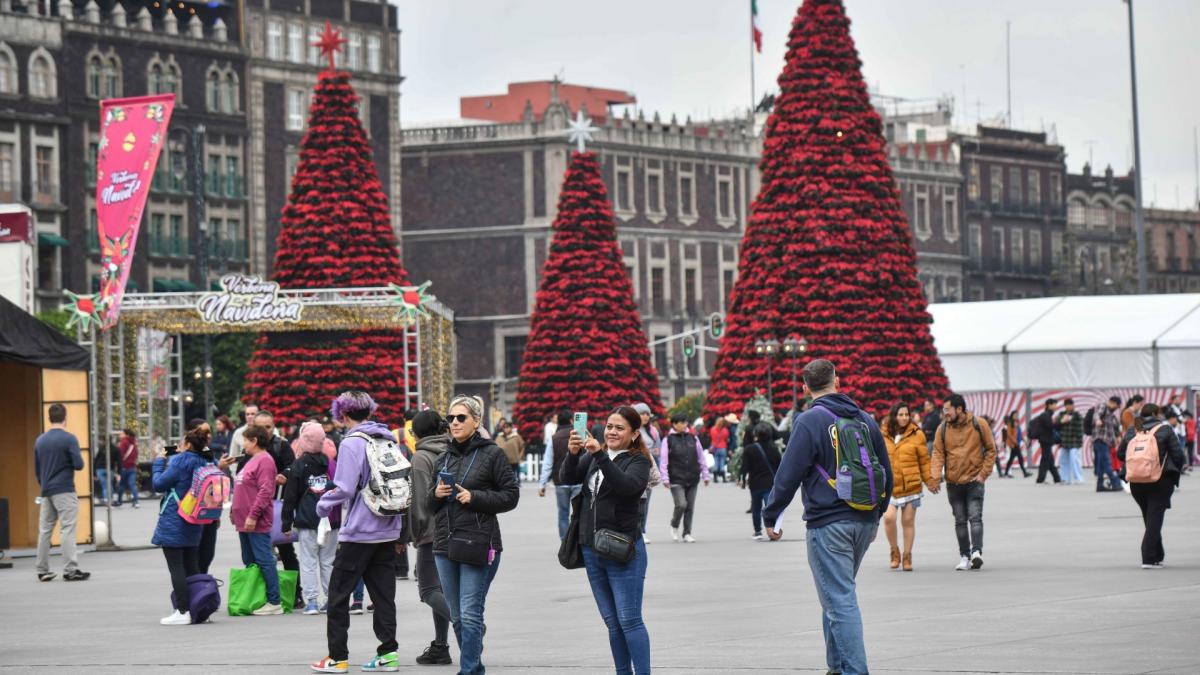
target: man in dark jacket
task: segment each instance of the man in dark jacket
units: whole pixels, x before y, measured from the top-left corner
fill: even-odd
[[[1058,427],[1058,420],[1053,416],[1058,400],[1051,398],[1046,400],[1044,411],[1029,422],[1028,429],[1028,435],[1031,440],[1037,440],[1040,447],[1040,458],[1036,483],[1044,483],[1047,472],[1053,477],[1054,483],[1061,483],[1061,479],[1055,464],[1055,459],[1053,451],[1056,444],[1055,432]]]
[[[73,472],[83,470],[84,464],[77,438],[65,429],[66,407],[55,402],[48,410],[50,428],[36,439],[34,448],[36,477],[41,488],[38,544],[36,562],[38,579],[44,582],[53,580],[57,576],[49,571],[49,553],[53,529],[56,523],[60,525],[62,555],[65,563],[63,577],[64,581],[82,581],[90,578],[90,573],[79,570],[76,543],[76,524],[79,508]]]
[[[544,498],[547,481],[554,483],[557,506],[558,533],[561,540],[565,537],[570,517],[571,502],[580,493],[581,484],[561,483],[560,470],[568,453],[568,441],[572,429],[571,422],[572,414],[570,410],[564,408],[557,413],[556,422],[557,428],[552,437],[552,442],[545,450],[539,483],[538,496]]]
[[[850,398],[838,392],[839,381],[832,363],[822,358],[808,363],[803,371],[805,393],[814,397],[813,408],[796,418],[785,455],[776,476],[763,516],[770,540],[780,540],[783,530],[777,530],[779,519],[799,488],[802,493],[808,559],[823,612],[822,616],[828,671],[841,673],[868,673],[861,620],[855,589],[855,577],[867,549],[877,533],[878,522],[885,512],[893,487],[893,478],[884,440],[875,422]],[[830,437],[831,426],[837,418],[859,419],[866,425],[870,442],[885,473],[885,488],[878,507],[869,511],[856,510],[841,498],[816,467],[826,467],[826,473],[834,474],[836,457]]]
[[[1065,398],[1064,403],[1064,410],[1058,417],[1063,457],[1062,464],[1065,484],[1083,483],[1082,459],[1081,455],[1085,432],[1083,415],[1075,410],[1073,398]]]

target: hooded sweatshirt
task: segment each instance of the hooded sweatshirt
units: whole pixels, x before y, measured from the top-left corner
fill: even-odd
[[[409,530],[413,544],[419,546],[433,543],[436,532],[435,516],[427,500],[420,497],[428,494],[436,483],[437,467],[441,465],[443,457],[449,446],[449,436],[442,434],[422,438],[416,441],[412,462],[412,490],[413,498],[409,513]]]
[[[385,424],[369,420],[357,425],[347,433],[338,450],[338,458],[334,480],[335,488],[325,493],[317,504],[317,514],[321,517],[327,517],[337,507],[342,507],[342,523],[338,536],[339,542],[367,543],[380,543],[394,541],[400,538],[403,520],[402,516],[381,517],[376,515],[366,506],[360,492],[369,480],[370,471],[366,455],[367,441],[355,434],[364,434],[372,438],[395,441],[394,437]]]
[[[833,476],[835,455],[829,432],[832,423],[828,414],[815,408],[821,407],[840,417],[860,417],[866,424],[879,461],[886,475],[885,496],[890,496],[893,488],[893,476],[884,440],[876,423],[861,411],[854,400],[841,393],[823,395],[814,401],[813,408],[795,417],[788,446],[776,475],[773,487],[762,515],[767,527],[772,528],[793,499],[797,489],[801,489],[804,511],[803,518],[809,530],[844,520],[876,522],[886,510],[888,499],[881,499],[883,507],[870,511],[855,510],[837,496],[836,490],[827,483],[816,468],[818,462]]]

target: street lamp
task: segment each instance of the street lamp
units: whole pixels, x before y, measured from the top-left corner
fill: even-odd
[[[758,340],[755,344],[755,354],[766,357],[767,367],[767,376],[768,398],[772,410],[774,410],[773,385],[773,360],[779,352],[780,348],[780,343],[774,339],[769,339],[765,340]]]
[[[796,366],[799,357],[807,351],[807,340],[803,338],[788,337],[783,343],[783,353],[792,358],[792,388],[793,406],[794,408],[798,400],[797,371]]]

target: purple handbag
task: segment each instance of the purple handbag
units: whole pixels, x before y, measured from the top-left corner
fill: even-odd
[[[270,533],[272,546],[295,543],[297,539],[297,534],[294,526],[288,536],[284,536],[281,529],[281,516],[283,504],[282,500],[273,500],[273,511],[274,515]]]

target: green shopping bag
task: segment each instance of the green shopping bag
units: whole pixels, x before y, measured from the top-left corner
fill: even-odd
[[[230,570],[227,608],[230,616],[246,616],[267,603],[266,583],[260,569],[255,565]],[[298,571],[278,570],[281,602],[284,613],[291,613],[298,581]]]

